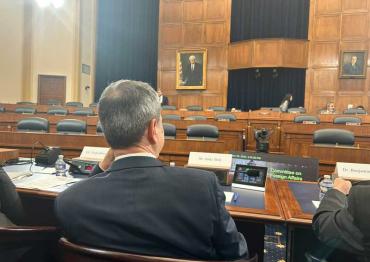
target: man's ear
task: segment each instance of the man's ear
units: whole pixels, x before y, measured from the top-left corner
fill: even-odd
[[[157,129],[158,121],[154,118],[149,122],[148,129],[148,141],[152,144],[158,143],[157,142]]]

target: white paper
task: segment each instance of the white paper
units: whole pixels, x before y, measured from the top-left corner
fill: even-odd
[[[9,178],[12,180],[16,179],[20,179],[24,177],[30,176],[32,173],[28,171],[15,171],[11,172],[6,172]]]
[[[234,192],[224,192],[226,198],[225,202],[230,203],[232,202],[234,196]]]
[[[57,186],[65,185],[67,184],[74,183],[80,180],[81,179],[77,179],[68,177],[64,177],[49,175],[39,175],[36,177],[26,179],[22,179],[21,181],[15,183],[17,187],[22,188],[32,189],[45,190],[47,191]]]
[[[320,203],[320,201],[312,201],[312,202],[316,209],[319,207]]]

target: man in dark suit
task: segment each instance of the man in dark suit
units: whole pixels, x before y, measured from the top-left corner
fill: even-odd
[[[203,69],[201,64],[196,62],[196,58],[194,55],[190,55],[189,58],[189,63],[184,67],[182,67],[182,79],[185,86],[202,86],[203,84],[202,79],[203,73]]]
[[[238,232],[234,222],[225,208],[225,196],[214,173],[188,168],[168,167],[157,159],[164,144],[164,135],[157,93],[147,84],[141,82],[122,80],[112,84],[104,90],[99,102],[99,117],[103,127],[105,136],[113,154],[106,158],[115,160],[106,171],[72,186],[57,197],[55,207],[57,217],[67,238],[73,242],[108,249],[140,254],[169,257],[209,259],[236,259],[249,256],[244,237]]]
[[[313,227],[314,231],[320,240],[329,246],[347,251],[356,255],[362,261],[370,261],[370,208],[368,204],[370,197],[370,182],[362,182],[352,187],[351,182],[337,178],[334,182],[334,188],[328,191],[322,201],[313,219]]]
[[[358,61],[358,57],[356,56],[352,56],[351,58],[351,62],[349,63],[344,64],[343,69],[343,74],[346,75],[361,75],[362,73],[362,65],[360,65]]]
[[[24,214],[22,204],[17,192],[16,193],[15,187],[8,176],[0,166],[0,226],[4,227],[7,226],[13,226],[16,224],[22,224],[24,221]]]
[[[159,101],[162,107],[164,104],[164,106],[169,105],[169,102],[167,97],[163,95],[163,94],[160,88],[159,89],[158,87],[157,92],[159,99]]]

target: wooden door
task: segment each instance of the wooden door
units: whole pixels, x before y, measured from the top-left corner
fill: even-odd
[[[61,102],[61,104],[65,104],[66,90],[66,76],[48,75],[39,75],[38,78],[38,103],[41,104],[48,104],[49,99],[50,100],[57,100]]]

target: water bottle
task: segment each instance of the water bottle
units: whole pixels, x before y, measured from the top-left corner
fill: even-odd
[[[66,164],[63,159],[63,155],[60,155],[59,154],[58,159],[55,164],[56,174],[56,176],[65,176],[67,175],[67,171]]]
[[[333,182],[330,175],[324,175],[324,179],[319,182],[320,187],[319,200],[321,201],[324,197],[327,192],[333,188]]]

